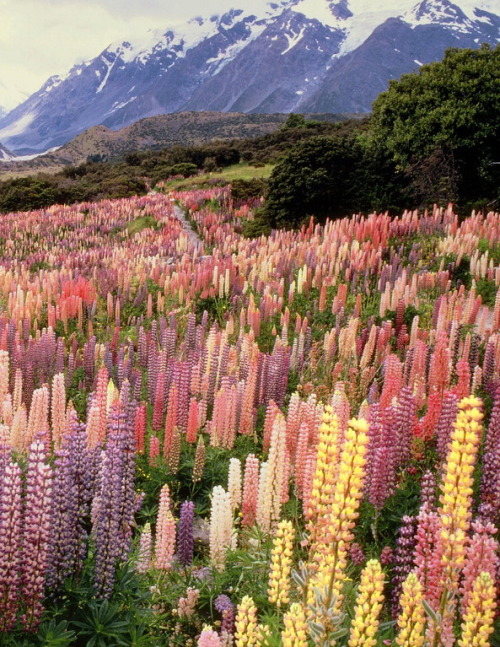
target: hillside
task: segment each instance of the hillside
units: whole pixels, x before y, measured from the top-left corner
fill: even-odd
[[[224,141],[255,138],[277,131],[287,118],[287,114],[255,114],[208,112],[187,112],[181,113],[160,115],[140,120],[122,129],[112,130],[104,126],[95,126],[80,134],[56,151],[25,161],[3,161],[0,155],[0,176],[8,177],[25,176],[36,172],[55,173],[69,165],[77,165],[90,159],[99,160],[115,160],[122,157],[127,153],[174,146],[195,146],[215,140]],[[315,121],[335,122],[346,119],[349,115],[314,114]]]

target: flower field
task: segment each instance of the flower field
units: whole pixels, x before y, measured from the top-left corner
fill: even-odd
[[[402,646],[420,647],[500,645],[498,621],[500,490],[500,214],[474,214],[462,220],[449,208],[391,218],[386,214],[351,217],[249,240],[240,233],[259,203],[233,205],[229,187],[47,208],[43,211],[7,214],[0,221],[0,645],[258,647]],[[180,207],[190,226],[179,219]]]

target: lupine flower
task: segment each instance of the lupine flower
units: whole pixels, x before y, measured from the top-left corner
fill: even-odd
[[[232,545],[233,523],[230,495],[220,486],[215,486],[212,492],[212,501],[210,519],[210,559],[213,565],[221,571],[224,567],[225,556],[226,550]]]
[[[265,478],[262,482],[262,499],[258,501],[257,518],[257,523],[264,532],[269,532],[274,525],[278,522],[280,516],[282,496],[283,482],[285,471],[286,449],[286,425],[282,415],[278,415],[274,422],[270,449],[267,462],[267,468],[265,472]],[[259,479],[259,491],[261,488],[261,482]]]
[[[384,598],[383,594],[384,580],[384,575],[381,569],[380,564],[377,560],[369,560],[362,572],[350,634],[348,643],[349,647],[372,647],[377,643],[376,635],[379,624],[379,616]]]
[[[241,463],[239,459],[232,457],[229,462],[228,485],[228,489],[231,499],[231,507],[233,512],[241,505],[242,499],[241,476]]]
[[[313,537],[321,538],[321,528],[326,524],[326,516],[331,507],[338,469],[338,460],[340,451],[339,444],[339,429],[336,415],[332,415],[332,407],[325,407],[322,423],[320,427],[315,471],[312,489],[305,515],[309,521],[308,528]]]
[[[400,612],[399,602],[403,583],[406,579],[413,567],[414,563],[414,551],[416,544],[416,533],[417,521],[416,517],[408,516],[402,516],[402,524],[398,531],[398,536],[396,542],[396,548],[394,552],[394,560],[392,584],[393,584],[392,599],[392,613],[393,617],[397,617]]]
[[[308,643],[307,632],[307,626],[306,617],[302,605],[296,603],[292,603],[289,609],[284,615],[283,620],[284,628],[281,634],[281,638],[283,647],[307,647]]]
[[[224,594],[220,594],[215,600],[214,605],[216,609],[222,616],[221,630],[221,634],[224,634],[232,636],[234,634],[235,626],[235,613],[234,606],[228,596]]]
[[[194,512],[194,502],[186,501],[181,506],[180,511],[178,533],[178,558],[180,565],[187,566],[191,564],[193,560],[193,553],[194,541],[193,534]]]
[[[197,644],[198,647],[222,647],[218,634],[210,627],[206,626],[201,633],[198,639]]]
[[[312,556],[312,566],[315,570],[308,588],[312,595],[315,588],[326,591],[326,597],[323,601],[323,606],[329,612],[332,605],[335,610],[339,610],[342,599],[342,589],[349,545],[353,538],[352,529],[357,515],[363,487],[368,439],[368,423],[364,420],[352,419],[346,432],[333,499],[333,503],[325,530],[324,539],[315,546]],[[313,612],[313,619],[323,624],[325,636],[334,628],[329,625],[330,621],[327,617],[323,617],[321,609]],[[312,603],[311,595],[308,603]]]
[[[203,473],[205,464],[206,450],[205,444],[202,436],[200,435],[197,445],[194,460],[193,472],[192,477],[193,483],[199,482],[201,480]]]
[[[467,608],[463,617],[463,621],[461,625],[462,633],[461,637],[458,642],[459,647],[487,647],[489,644],[488,636],[493,632],[493,624],[496,606],[496,596],[495,585],[489,573],[482,572],[477,577],[474,583]]]
[[[423,604],[423,589],[415,573],[410,573],[402,585],[402,593],[399,602],[401,611],[397,619],[398,632],[395,643],[401,647],[422,647],[424,640],[424,631],[426,619]]]
[[[200,591],[195,588],[189,587],[186,592],[186,597],[181,597],[179,600],[177,610],[179,617],[187,619],[192,617],[194,615],[198,601]]]
[[[252,526],[255,522],[257,508],[259,484],[259,461],[254,454],[248,454],[245,464],[242,509],[242,526]]]
[[[176,533],[175,520],[170,509],[171,505],[170,494],[167,483],[161,489],[160,498],[156,528],[155,555],[155,564],[158,569],[170,569],[175,550],[175,537]]]
[[[257,610],[253,602],[252,598],[248,596],[244,596],[241,602],[237,607],[237,612],[235,622],[235,647],[255,647],[258,645],[257,632]]]
[[[146,523],[141,532],[136,568],[137,572],[144,573],[149,569],[152,559],[152,543],[151,524]]]
[[[43,441],[35,440],[30,447],[26,480],[26,494],[22,540],[21,587],[25,610],[21,620],[24,627],[29,631],[34,631],[40,621],[43,608],[44,587],[50,536],[50,512],[52,500],[52,469],[46,462],[46,451]]]
[[[291,521],[287,520],[282,520],[278,525],[273,543],[269,576],[268,597],[270,603],[275,604],[278,608],[289,603],[290,576],[293,554],[293,542],[295,534]]]
[[[385,546],[382,550],[380,556],[380,561],[382,565],[391,565],[394,561],[394,553],[393,549],[389,546]]]
[[[2,548],[0,552],[0,631],[10,631],[15,623],[17,610],[19,605],[21,562],[20,546],[22,521],[21,509],[21,468],[10,460],[4,467],[2,478],[2,486],[0,490],[0,543]]]
[[[364,564],[366,557],[360,544],[356,542],[353,542],[350,547],[349,551],[349,555],[352,563],[358,566]]]

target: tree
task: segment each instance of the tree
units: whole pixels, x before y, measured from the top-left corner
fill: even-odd
[[[457,190],[462,199],[468,200],[487,196],[496,190],[493,163],[499,157],[500,125],[500,45],[493,49],[486,45],[477,50],[448,49],[442,61],[422,66],[418,73],[403,75],[399,81],[391,81],[388,89],[374,101],[371,124],[374,144],[386,148],[399,168],[407,172],[416,185],[424,185],[428,180],[429,169],[433,166],[428,160],[446,160],[446,177],[440,175],[441,164],[434,164],[436,186],[450,186],[450,192]]]
[[[268,219],[270,226],[274,228],[295,228],[312,215],[321,220],[331,217],[344,216],[363,207],[364,197],[361,189],[363,170],[363,149],[354,138],[316,136],[299,143],[279,162],[271,174],[264,216]]]

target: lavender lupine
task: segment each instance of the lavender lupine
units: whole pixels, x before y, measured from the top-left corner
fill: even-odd
[[[234,606],[228,596],[224,594],[220,594],[216,599],[214,604],[216,609],[222,616],[221,630],[221,634],[225,633],[230,636],[234,635],[235,625],[235,611]]]
[[[34,631],[39,623],[43,610],[42,600],[44,596],[45,576],[49,548],[51,517],[52,491],[52,469],[46,461],[47,457],[44,441],[36,440],[30,446],[26,479],[26,495],[22,539],[21,589],[24,605],[24,613],[21,619],[23,626],[30,631]]]
[[[108,443],[103,453],[99,476],[99,483],[93,505],[93,533],[95,537],[96,553],[96,561],[95,584],[97,592],[104,597],[109,597],[113,587],[116,567],[119,561],[125,558],[129,550],[131,537],[131,526],[135,509],[135,498],[133,489],[134,459],[131,449],[131,431],[126,423],[126,416],[118,406],[109,416]]]
[[[182,566],[187,566],[191,564],[193,560],[194,537],[193,535],[194,513],[194,503],[190,501],[186,501],[181,506],[178,530],[177,547],[177,554],[179,562]]]
[[[81,570],[86,553],[86,542],[87,536],[86,525],[89,512],[91,495],[94,484],[96,450],[90,450],[87,446],[85,427],[78,423],[75,416],[70,429],[64,439],[63,446],[56,454],[54,474],[54,484],[49,563],[47,584],[52,593],[58,589],[66,577],[76,574]]]
[[[416,412],[417,408],[416,401],[411,388],[407,386],[400,390],[397,408],[397,418],[396,422],[397,428],[397,441],[396,462],[398,466],[404,465],[410,457],[411,447],[413,436],[413,431],[416,420]]]
[[[22,495],[21,470],[16,463],[9,461],[4,468],[2,476],[2,487],[0,497],[0,543],[1,547],[0,556],[0,631],[9,631],[14,625],[18,608],[20,588],[20,573],[21,557],[20,553],[21,527],[21,499]]]
[[[483,503],[489,504],[491,512],[491,520],[494,522],[500,519],[500,386],[496,391],[495,398],[485,439],[483,461],[483,471],[481,485],[481,498]]]
[[[458,398],[456,394],[449,392],[444,395],[442,407],[436,427],[435,433],[437,441],[437,449],[442,462],[446,459],[448,449],[448,445],[453,427],[458,411]]]

